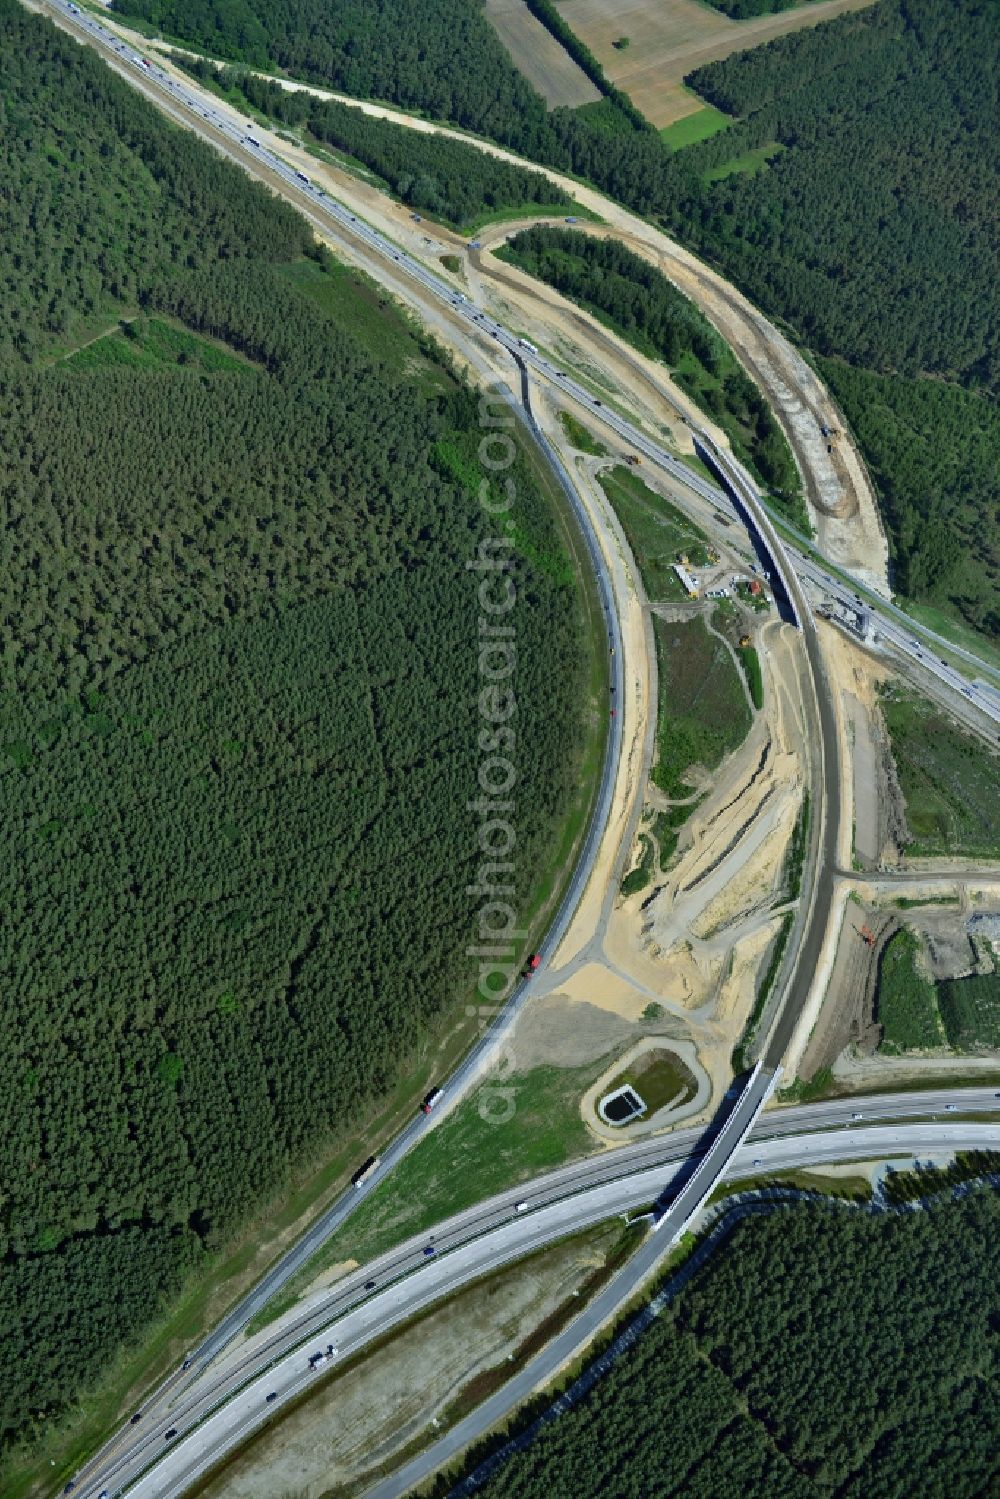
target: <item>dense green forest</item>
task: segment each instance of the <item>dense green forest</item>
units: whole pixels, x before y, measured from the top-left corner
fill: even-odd
[[[744,1495],[776,1499],[885,1499],[920,1494],[922,1499],[980,1499],[995,1486],[998,1401],[995,1248],[1000,1225],[1000,1197],[986,1189],[927,1210],[888,1217],[806,1203],[742,1222],[694,1280],[579,1402],[543,1428],[526,1449],[507,1460],[480,1491],[487,1499],[647,1499],[737,1499]]]
[[[499,142],[537,161],[574,172],[645,212],[664,211],[677,193],[677,171],[659,136],[617,91],[605,85],[606,98],[580,109],[558,108],[551,111],[514,65],[477,0],[266,0],[251,7],[246,0],[114,0],[113,8],[221,58],[260,67],[271,65],[301,79],[359,97],[378,99],[449,122]]]
[[[920,945],[911,930],[904,927],[895,933],[886,945],[879,960],[875,1015],[882,1033],[879,1049],[888,1054],[939,1047],[946,1042],[938,1014],[934,983],[919,965]]]
[[[221,1244],[391,1083],[419,1034],[473,982],[469,898],[479,861],[474,798],[480,754],[477,576],[465,566],[492,530],[478,499],[479,405],[375,290],[313,248],[304,221],[188,134],[174,129],[96,58],[12,0],[0,0],[0,148],[4,181],[18,186],[0,200],[0,488],[5,523],[0,534],[0,864],[2,877],[0,1176],[0,1338],[8,1351],[0,1399],[0,1443],[40,1430]],[[513,720],[520,819],[513,896],[523,903],[574,781],[584,695],[580,601],[559,523],[524,452],[514,464],[517,706]]]
[[[498,210],[524,208],[528,213],[540,205],[556,209],[571,202],[570,197],[541,174],[507,163],[473,146],[445,136],[423,134],[335,101],[325,101],[305,91],[291,91],[246,70],[227,67],[221,70],[204,60],[175,55],[174,61],[200,80],[220,89],[231,99],[285,124],[303,128],[318,142],[334,147],[379,176],[392,193],[410,206],[459,229]]]
[[[1000,1046],[1000,972],[994,972],[946,981],[938,985],[938,1004],[950,1044],[958,1051],[996,1051]]]
[[[245,0],[114,0],[117,7],[226,58],[277,65],[306,79],[448,119],[547,164],[579,174],[634,209],[655,218],[705,255],[821,356],[857,366],[829,374],[872,465],[888,523],[898,589],[961,613],[973,626],[995,636],[1000,628],[994,603],[998,523],[995,468],[980,456],[988,451],[1000,349],[1000,240],[992,230],[1000,215],[997,102],[991,74],[1000,36],[1000,12],[982,0],[887,0],[700,69],[687,80],[705,97],[740,119],[710,139],[672,154],[612,89],[598,105],[550,110],[516,70],[474,0],[338,0],[269,0],[251,11]],[[778,149],[761,172],[713,174],[774,145]],[[758,13],[758,0],[719,0],[729,14]],[[971,533],[987,548],[985,577],[966,547]],[[919,455],[932,454],[938,483],[927,484]],[[970,418],[974,429],[969,453],[962,425]],[[939,377],[932,395],[924,389],[926,373]],[[980,391],[978,408],[962,397]],[[876,386],[872,372],[892,378]]]
[[[503,258],[538,277],[598,315],[646,353],[663,360],[674,373],[677,383],[727,432],[734,450],[777,497],[792,504],[799,496],[799,482],[791,451],[763,396],[736,361],[728,347],[695,306],[656,268],[617,241],[554,226],[540,225],[521,231],[497,253]]]
[[[705,241],[759,298],[782,309],[818,354],[840,354],[866,368],[939,373],[989,387],[1000,370],[996,333],[1000,300],[1000,248],[992,231],[1000,205],[996,165],[996,108],[992,74],[1000,23],[996,9],[973,0],[882,0],[876,5],[699,69],[689,80],[712,104],[741,118],[739,123],[682,153],[699,174],[754,147],[775,141],[785,147],[756,178],[735,174],[708,188],[700,212]]]
[[[879,491],[892,545],[895,584],[902,593],[949,606],[986,634],[1000,636],[997,590],[1000,574],[996,393],[1000,359],[1000,184],[995,62],[1000,41],[1000,10],[979,0],[881,0],[875,6],[702,68],[687,80],[716,106],[742,117],[739,123],[681,154],[703,181],[673,221],[762,305],[786,318],[811,348],[825,357],[820,366],[857,434]],[[734,173],[715,183],[704,180],[713,168],[772,142],[783,148],[757,176]]]
[[[994,394],[931,378],[881,374],[851,366],[842,360],[819,359],[819,369],[856,434],[880,496],[882,512],[892,536],[897,590],[910,597],[954,604],[971,625],[1000,640],[1000,411]]]

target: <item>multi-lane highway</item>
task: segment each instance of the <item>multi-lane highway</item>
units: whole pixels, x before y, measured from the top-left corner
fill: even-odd
[[[662,1195],[677,1171],[684,1169],[689,1190],[700,1191],[692,1171],[706,1142],[701,1131],[690,1128],[580,1160],[479,1204],[386,1253],[338,1281],[322,1298],[312,1298],[299,1314],[290,1316],[196,1380],[194,1372],[176,1381],[168,1403],[145,1408],[138,1425],[126,1427],[127,1441],[81,1476],[80,1493],[91,1498],[106,1488],[115,1493],[162,1454],[165,1432],[175,1427],[182,1435],[265,1371],[284,1370],[288,1385],[273,1403],[265,1398],[277,1386],[270,1374],[245,1407],[256,1420],[310,1383],[308,1357],[334,1343],[339,1361],[393,1324],[455,1288],[462,1267],[471,1279],[486,1263],[469,1246],[486,1245],[487,1261],[495,1265],[497,1244],[505,1246],[511,1258],[614,1213],[646,1205]],[[863,1158],[866,1154],[926,1150],[917,1128],[930,1129],[936,1148],[958,1148],[953,1124],[966,1130],[965,1116],[997,1118],[986,1134],[961,1135],[966,1144],[1000,1146],[1000,1091],[985,1086],[956,1090],[935,1089],[801,1105],[759,1116],[746,1144],[730,1160],[728,1174],[733,1180],[802,1163]],[[206,1452],[207,1427],[192,1450]],[[662,1230],[651,1254],[661,1256],[664,1247]],[[507,1236],[493,1244],[488,1237],[502,1230]],[[227,1423],[220,1419],[211,1430],[220,1432]]]
[[[351,1275],[299,1318],[253,1341],[242,1358],[233,1357],[182,1393],[148,1427],[140,1421],[128,1452],[96,1474],[79,1491],[88,1499],[105,1490],[158,1499],[183,1493],[203,1472],[277,1410],[378,1337],[454,1291],[562,1237],[614,1215],[644,1208],[657,1199],[675,1192],[702,1191],[678,1141],[660,1142],[661,1160],[649,1161],[652,1145],[647,1141],[629,1170],[623,1151],[610,1158],[622,1164],[614,1175],[606,1156],[535,1181],[520,1197],[509,1191],[439,1226],[433,1238],[421,1235]],[[753,1136],[730,1157],[725,1177],[736,1182],[790,1167],[813,1167],[855,1160],[938,1155],[959,1149],[998,1149],[1000,1125],[944,1118],[940,1094],[928,1094],[916,1108],[936,1101],[940,1117],[922,1122],[868,1123],[848,1103],[788,1111],[798,1117],[837,1119],[841,1127],[818,1131],[793,1131],[794,1120],[783,1120],[780,1134]],[[567,1333],[569,1344],[556,1350],[560,1360],[632,1296],[663,1255],[662,1236],[655,1232]],[[962,1108],[1000,1111],[1000,1101],[991,1090],[971,1090]],[[544,1367],[532,1366],[531,1384],[546,1376]],[[512,1403],[521,1397],[516,1383],[507,1394]],[[322,1364],[310,1365],[318,1352],[324,1355]]]
[[[449,1108],[476,1084],[498,1054],[569,924],[590,875],[607,822],[622,748],[622,716],[609,713],[605,755],[590,820],[573,872],[558,909],[536,951],[541,959],[536,971],[522,978],[469,1053],[447,1080],[441,1080],[442,1102],[431,1116],[418,1113],[388,1145],[363,1183],[342,1193],[244,1299],[233,1308],[189,1358],[192,1365],[202,1365],[215,1356],[288,1281]],[[64,14],[74,27],[135,72],[144,92],[163,90],[171,114],[187,124],[206,119],[239,153],[262,165],[306,199],[309,218],[324,215],[385,258],[403,262],[433,296],[463,311],[462,300],[425,268],[403,256],[402,252],[296,171],[258,144],[255,135],[236,130],[227,114],[204,106],[204,101],[68,0],[52,0],[52,8]],[[583,536],[596,583],[609,644],[610,702],[623,701],[624,651],[610,575],[592,521],[555,448],[545,438],[529,412],[519,408],[504,388],[497,391],[525,423],[554,471]],[[506,341],[515,356],[525,353],[514,339]]]
[[[175,78],[67,0],[49,0],[68,27],[94,45],[124,71],[173,118],[207,136],[216,147],[282,188],[320,232],[333,234],[411,288],[414,302],[441,310],[478,339],[505,349],[525,369],[584,405],[626,443],[711,504],[729,507],[727,495],[606,405],[522,338],[518,338],[441,280],[434,271],[374,229],[259,141],[251,127],[241,127],[227,112],[214,108],[199,92]],[[814,578],[815,563],[782,541],[747,475],[703,433],[698,438],[773,562],[797,624],[802,628],[817,693],[819,729],[813,749],[822,756],[818,770],[829,797],[825,817],[817,805],[813,838],[823,840],[819,879],[830,878],[838,816],[837,739],[807,598],[799,576]],[[361,1186],[344,1193],[285,1257],[194,1353],[190,1383],[312,1253],[436,1120],[418,1116],[386,1149],[381,1160]],[[657,1236],[661,1247],[685,1222],[731,1161],[771,1086],[799,1007],[787,1002],[765,1050],[766,1068],[758,1071],[736,1103],[703,1167],[662,1220],[669,1232]],[[611,715],[602,780],[584,847],[561,907],[540,951],[543,961],[558,944],[582,892],[606,821],[621,749],[621,718]],[[611,645],[612,688],[620,700],[623,666],[620,636],[609,576],[590,520],[569,477],[551,446],[542,441],[584,534],[598,582]],[[446,1084],[446,1105],[466,1091],[482,1073],[533,988],[530,979],[514,991],[502,1015]],[[797,961],[806,975],[812,971],[825,930],[825,905],[819,885],[804,892],[795,940],[789,944],[788,975]],[[189,1398],[202,1402],[214,1381],[207,1374]],[[921,653],[914,640],[900,647],[905,654]],[[984,707],[1000,720],[1000,705]],[[528,415],[536,439],[542,435]],[[963,678],[959,691],[970,695]],[[176,1394],[175,1375],[168,1394]]]
[[[89,41],[121,68],[132,73],[142,90],[156,99],[171,117],[200,132],[246,167],[253,162],[278,179],[316,226],[328,230],[332,225],[367,247],[382,264],[391,264],[440,305],[451,305],[452,313],[519,357],[536,375],[560,387],[633,450],[642,453],[672,477],[709,502],[729,510],[729,496],[618,413],[551,360],[531,348],[447,284],[428,266],[376,231],[272,151],[257,143],[253,124],[239,125],[231,114],[215,107],[204,94],[173,76],[69,0],[39,0],[42,5],[57,14],[72,32]],[[861,599],[878,614],[880,633],[900,654],[927,669],[939,682],[975,705],[991,721],[1000,727],[1000,698],[962,676],[942,659],[943,651],[992,676],[992,669],[964,648],[942,638],[860,583],[851,588],[833,575],[810,546],[787,541],[783,545],[796,573],[833,599],[850,606]]]
[[[65,15],[91,40],[132,71],[143,90],[162,98],[168,110],[198,130],[208,121],[216,144],[220,139],[240,163],[268,169],[319,228],[333,230],[365,248],[376,262],[402,273],[434,304],[447,306],[449,315],[467,324],[481,337],[496,342],[536,376],[561,386],[568,396],[591,407],[625,442],[647,455],[658,466],[710,502],[731,507],[729,496],[608,407],[525,339],[517,337],[444,282],[432,270],[374,229],[263,145],[251,126],[244,130],[229,113],[209,105],[203,96],[146,58],[91,17],[80,14],[70,0],[51,0],[53,9]],[[840,809],[828,802],[839,800],[838,741],[832,709],[824,690],[822,661],[811,622],[811,610],[780,539],[749,476],[704,433],[697,435],[775,564],[797,623],[803,628],[818,702],[805,707],[819,716],[812,749],[822,758],[815,769],[828,799],[825,812],[817,796],[813,801],[813,855],[818,851],[821,827],[826,830],[821,868],[830,871]],[[792,942],[788,943],[784,978],[793,971],[801,937],[809,963],[817,959],[824,932],[824,905],[812,888],[805,889]],[[618,628],[605,567],[591,525],[562,465],[555,463],[560,480],[577,513],[599,577],[612,643],[616,641]],[[397,1141],[369,1182],[372,1186],[416,1140],[422,1126],[417,1122]],[[795,1005],[785,1005],[779,1034],[768,1055],[772,1066],[795,1021]],[[473,1057],[451,1087],[464,1086],[482,1069],[482,1060]],[[339,1223],[351,1208],[350,1200],[335,1204],[326,1222],[326,1232]],[[603,796],[606,813],[611,776],[606,762]],[[229,1336],[238,1324],[239,1309],[235,1309],[224,1330]],[[621,652],[617,647],[611,660],[620,684]],[[620,742],[621,722],[612,717],[612,743]],[[214,1337],[199,1356],[214,1353],[222,1342]],[[524,991],[512,997],[510,1014],[528,996]],[[575,882],[566,899],[575,902],[582,887]],[[557,925],[546,946],[550,952],[561,933]],[[283,1271],[278,1265],[271,1274],[276,1284]],[[774,990],[779,999],[784,989],[780,982]]]

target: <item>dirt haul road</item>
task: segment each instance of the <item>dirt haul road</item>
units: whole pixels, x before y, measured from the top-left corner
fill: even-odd
[[[613,577],[629,670],[622,705],[625,734],[623,753],[604,839],[575,919],[555,960],[558,971],[590,940],[599,939],[620,875],[622,854],[631,847],[645,786],[652,718],[650,695],[656,684],[646,627],[636,595],[634,565],[602,492],[578,472],[577,487],[587,504]],[[465,241],[448,230],[415,221],[411,213],[366,183],[328,163],[323,163],[256,124],[256,137],[314,180],[330,187],[354,211],[425,264],[437,267],[441,254],[465,251]],[[475,379],[512,377],[509,361],[490,339],[479,336],[445,307],[424,307],[425,300],[406,278],[396,276],[391,265],[379,264],[379,279],[405,302],[417,305],[435,333]],[[599,381],[608,379],[608,358],[613,352],[610,380],[643,395],[642,407],[655,430],[664,431],[664,419],[673,417],[671,402],[687,406],[662,367],[644,360],[603,329],[594,372]],[[554,333],[581,347],[581,330],[585,354],[590,341],[590,320],[584,317],[552,291],[497,262],[504,279],[495,294],[506,303],[514,293],[514,281],[523,282],[525,316],[544,315]],[[351,244],[349,234],[339,233],[328,240],[341,256],[363,266],[369,261],[368,246]],[[537,413],[549,436],[572,464],[547,404],[535,386]],[[204,95],[211,108],[241,122],[239,113]],[[677,430],[687,441],[687,430],[679,420]],[[483,289],[492,285],[483,273]],[[727,1058],[732,1037],[723,1048]],[[726,1004],[731,1012],[743,1006]],[[277,178],[273,185],[285,192]],[[734,851],[737,863],[743,850]]]
[[[830,559],[888,597],[888,547],[864,464],[832,396],[794,346],[732,285],[662,231],[596,191],[560,173],[454,129],[411,118],[401,112],[330,91],[278,80],[282,87],[344,102],[374,117],[390,120],[418,132],[442,135],[476,145],[485,152],[544,175],[604,221],[602,225],[580,223],[581,231],[616,237],[661,270],[708,317],[765,393],[789,440],[803,476],[810,515],[821,548]],[[464,250],[466,238],[425,222],[407,248],[430,259]],[[329,173],[359,200],[362,184],[345,173]],[[826,424],[842,433],[830,454],[820,428]],[[502,238],[509,228],[489,230],[490,239]],[[291,159],[291,150],[283,139],[278,149]],[[399,222],[405,224],[410,215],[400,207]],[[315,159],[304,157],[315,172]],[[158,44],[165,54],[172,50],[165,44]]]

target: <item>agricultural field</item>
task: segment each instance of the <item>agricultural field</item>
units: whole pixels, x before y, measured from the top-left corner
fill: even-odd
[[[1000,857],[1000,797],[996,794],[1000,769],[1000,756],[979,739],[956,725],[939,708],[897,686],[883,693],[881,703],[904,801],[906,821],[911,836],[905,852],[913,856],[965,856],[992,859]]]
[[[942,1018],[949,1042],[956,1050],[965,1052],[1000,1049],[1000,972],[946,981],[938,985],[938,1001]]]
[[[692,112],[683,116],[670,125],[659,130],[661,138],[670,149],[676,151],[691,145],[697,144],[732,124],[732,116],[700,101],[698,96],[691,94],[697,105]]]
[[[710,631],[701,616],[680,623],[654,616],[659,679],[657,735],[658,754],[650,779],[670,798],[687,797],[698,785],[687,778],[697,765],[711,771],[742,742],[751,727],[751,716],[742,682],[726,645]]]
[[[891,1055],[943,1046],[946,1039],[939,1015],[934,983],[918,967],[919,942],[911,931],[904,927],[891,938],[881,955],[875,1001],[875,1018],[883,1032],[878,1050]]]
[[[702,101],[685,89],[683,79],[691,70],[745,48],[755,47],[773,38],[868,5],[873,0],[822,0],[779,13],[737,22],[698,0],[623,0],[611,6],[604,0],[558,0],[559,13],[597,58],[610,81],[629,95],[636,106],[656,128],[666,127],[701,108]],[[612,44],[627,35],[629,47],[620,51]]]
[[[697,69],[687,80],[703,99],[736,118],[730,128],[679,152],[672,160],[698,180],[689,202],[664,216],[671,226],[813,351],[870,468],[889,539],[894,590],[940,609],[996,642],[1000,635],[996,454],[998,286],[994,154],[998,125],[996,87],[997,9],[974,0],[880,0],[869,8]]]
[[[523,0],[484,0],[484,13],[496,31],[514,64],[552,108],[558,106],[576,107],[599,101],[601,96],[597,88],[556,39],[528,9]]]
[[[620,465],[599,476],[600,482],[622,525],[637,563],[648,599],[655,602],[685,599],[686,593],[673,568],[680,552],[687,555],[694,565],[702,565],[708,560],[707,537],[673,505],[646,485],[632,469]]]

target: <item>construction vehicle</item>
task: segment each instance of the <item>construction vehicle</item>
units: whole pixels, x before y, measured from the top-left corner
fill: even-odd
[[[739,646],[741,649],[745,649],[749,647],[751,643],[750,636],[747,634],[743,634],[739,640]]]
[[[641,466],[641,459],[639,455],[631,454],[626,455],[626,461],[629,466]]]

